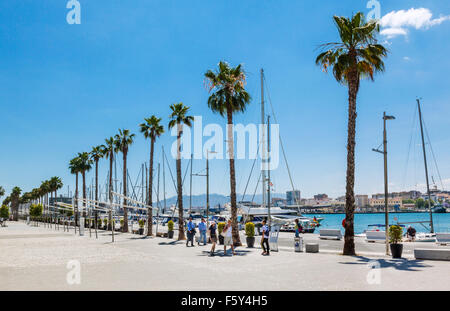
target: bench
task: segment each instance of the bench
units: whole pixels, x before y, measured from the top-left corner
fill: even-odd
[[[319,238],[322,239],[333,239],[340,240],[342,239],[342,235],[340,230],[338,229],[321,229]]]
[[[445,245],[450,244],[450,233],[436,233],[436,243],[440,245]]]
[[[431,260],[450,261],[450,249],[414,249],[414,255],[416,259],[429,260]]]
[[[366,231],[366,240],[367,242],[371,242],[373,243],[378,241],[379,242],[384,242],[386,239],[386,235],[385,231]]]

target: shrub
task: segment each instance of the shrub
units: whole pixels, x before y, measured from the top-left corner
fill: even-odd
[[[0,218],[3,218],[8,219],[9,217],[9,207],[5,205],[3,205],[2,207],[1,205],[0,212]]]
[[[168,231],[173,231],[174,227],[174,223],[171,219],[170,222],[169,220],[167,224],[168,226]]]
[[[245,224],[245,228],[246,236],[249,237],[254,237],[255,231],[255,227],[254,223],[250,222],[248,222]]]
[[[67,210],[66,214],[68,218],[69,217],[72,217],[74,213],[73,210]]]
[[[226,224],[224,223],[226,222],[222,222],[218,223],[218,231],[219,235],[221,234]]]
[[[122,219],[120,219],[120,225],[122,228],[124,224],[124,220]]]
[[[32,204],[31,206],[30,204],[29,213],[31,217],[37,218],[41,217],[43,209],[43,206],[40,204]]]
[[[139,227],[142,228],[144,228],[145,224],[145,221],[142,219],[140,219],[138,223],[139,223]],[[121,224],[122,222],[124,220],[121,220]]]
[[[392,225],[389,229],[389,233],[390,243],[393,244],[397,244],[402,241],[403,230],[400,226],[396,225]]]
[[[108,224],[108,220],[109,219],[105,218],[103,220],[104,225],[106,226]]]

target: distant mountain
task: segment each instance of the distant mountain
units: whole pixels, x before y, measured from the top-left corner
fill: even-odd
[[[226,203],[230,202],[229,196],[218,194],[210,194],[210,206],[213,207],[219,205],[217,204],[223,205]],[[192,207],[201,207],[206,206],[206,194],[199,195],[192,195]],[[177,200],[177,196],[174,196],[166,199],[166,203],[167,207],[176,204]],[[185,208],[189,206],[190,202],[190,199],[188,195],[183,195],[183,205]],[[262,194],[256,194],[253,200],[256,203],[262,203]],[[275,193],[271,193],[271,198],[285,198],[285,194]],[[253,196],[254,195],[245,195],[243,202],[244,201],[251,201]],[[238,202],[242,200],[242,194],[237,194],[237,200]],[[160,205],[163,206],[163,202],[161,199]],[[156,202],[153,203],[156,205]]]

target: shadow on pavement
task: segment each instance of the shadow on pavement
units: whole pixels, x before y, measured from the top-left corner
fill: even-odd
[[[236,255],[232,255],[232,253],[231,249],[226,251],[228,252],[225,255],[223,249],[219,250],[216,249],[215,253],[214,251],[215,257],[225,257],[242,256],[246,256],[251,251],[243,250],[235,250]],[[203,251],[197,256],[208,256],[210,255],[210,251],[208,249],[207,251]]]
[[[176,245],[185,244],[185,241],[182,241],[174,240],[170,242],[159,242],[158,245]]]
[[[403,259],[371,259],[366,257],[360,256],[356,256],[358,262],[340,262],[340,264],[357,265],[366,265],[370,263],[375,263],[376,261],[379,265],[379,268],[393,268],[397,270],[408,271],[421,271],[421,268],[433,267],[430,265],[426,264],[421,260],[410,260],[402,258]]]

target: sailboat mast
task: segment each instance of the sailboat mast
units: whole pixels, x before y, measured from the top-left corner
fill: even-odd
[[[423,129],[422,113],[421,112],[420,100],[418,98],[417,100],[418,108],[420,124],[422,143],[424,160],[425,172],[427,189],[429,204],[430,221],[430,225],[431,233],[434,233],[433,219],[432,212],[431,196],[429,184],[427,161],[425,143]]]
[[[268,177],[267,184],[267,199],[268,215],[269,221],[268,219],[269,227],[271,224],[271,214],[270,210],[271,204],[271,196],[270,189],[271,185],[270,176],[270,166],[268,166],[267,173]],[[267,141],[268,139],[267,149],[268,161],[270,158],[270,116],[268,116],[267,119]]]
[[[266,179],[265,172],[265,149],[264,145],[265,137],[265,131],[264,126],[265,122],[264,91],[264,71],[265,70],[261,69],[261,125],[262,123],[261,130],[261,162],[262,168],[261,166],[262,182],[262,203],[261,207],[265,207],[265,190],[266,192],[265,183]]]

